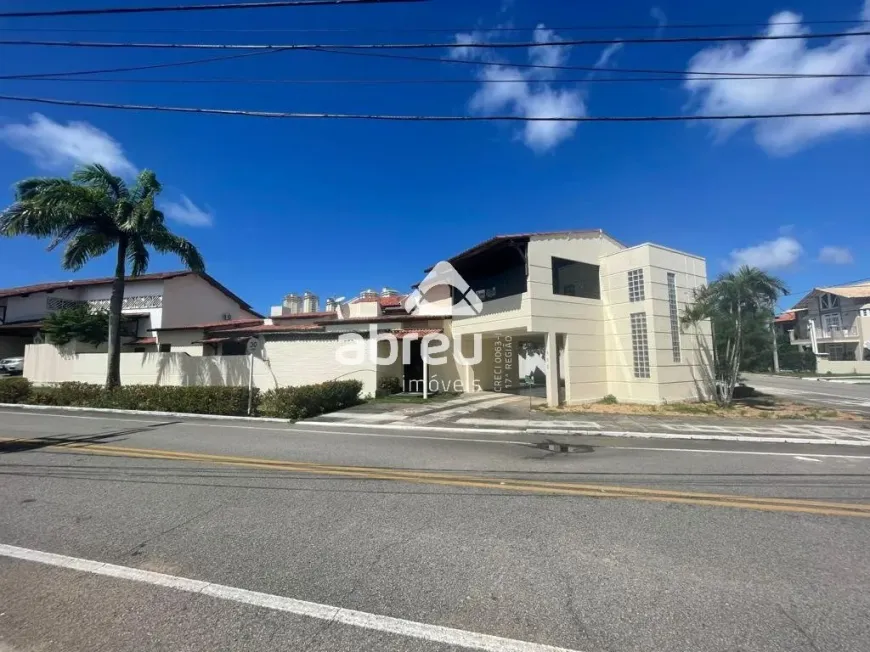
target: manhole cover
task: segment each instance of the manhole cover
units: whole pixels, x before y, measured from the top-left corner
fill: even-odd
[[[590,453],[594,452],[594,447],[586,445],[573,445],[549,442],[543,442],[536,444],[537,448],[550,452],[557,453]]]

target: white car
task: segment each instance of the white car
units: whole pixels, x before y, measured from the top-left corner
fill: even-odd
[[[24,357],[12,357],[0,360],[0,373],[17,374],[23,373]]]

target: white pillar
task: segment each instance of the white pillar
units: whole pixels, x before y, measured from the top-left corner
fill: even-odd
[[[549,332],[546,334],[545,349],[546,373],[546,391],[547,405],[551,407],[558,407],[559,401],[558,353],[557,340],[555,332]]]

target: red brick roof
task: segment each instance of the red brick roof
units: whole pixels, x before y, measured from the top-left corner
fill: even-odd
[[[775,318],[775,323],[784,323],[794,321],[798,318],[794,311],[786,311],[780,315]]]
[[[244,319],[229,320],[225,321],[194,324],[172,327],[165,327],[157,329],[151,329],[152,332],[184,330],[222,330],[245,326],[255,326],[263,324],[263,319],[244,318]]]
[[[430,329],[401,329],[393,330],[392,333],[399,339],[401,339],[413,335],[420,337],[433,334],[438,334],[443,333],[443,329],[435,328]]]
[[[143,338],[138,338],[128,343],[130,345],[149,345],[157,343],[157,337],[141,337]]]
[[[248,327],[241,327],[230,329],[212,329],[214,333],[218,333],[222,335],[227,335],[231,334],[238,335],[273,333],[298,332],[313,332],[324,331],[323,327],[313,324],[295,325],[261,324]]]
[[[83,279],[45,283],[4,289],[0,289],[0,298],[26,295],[41,292],[50,292],[63,289],[70,289],[93,286],[109,285],[114,281],[114,277],[101,277],[103,278]],[[208,274],[194,272],[187,270],[171,271],[126,277],[126,283],[159,280],[164,280],[191,275],[198,275],[214,287],[237,303],[245,310],[254,314],[258,314],[250,305]]]
[[[320,319],[320,320],[338,317],[334,311],[326,311],[324,312],[315,312],[292,314],[288,315],[272,316],[272,320],[283,320],[306,319]]]

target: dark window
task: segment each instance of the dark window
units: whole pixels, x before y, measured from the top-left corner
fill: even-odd
[[[527,289],[526,266],[524,256],[524,250],[506,246],[494,250],[481,253],[468,260],[460,262],[455,265],[457,271],[483,302],[524,293]],[[462,294],[454,289],[453,296],[454,305],[460,301]]]
[[[133,352],[138,353],[143,353],[146,351],[145,347],[134,347]]]
[[[553,293],[555,294],[593,299],[600,299],[599,266],[560,258],[552,257],[552,279]]]
[[[171,344],[159,344],[159,352],[171,352]]]
[[[227,341],[222,344],[222,355],[226,356],[237,355],[245,355],[247,352],[247,343],[244,341]]]

